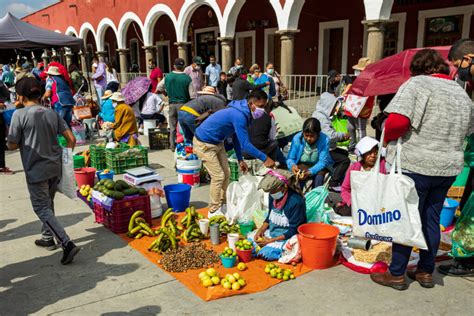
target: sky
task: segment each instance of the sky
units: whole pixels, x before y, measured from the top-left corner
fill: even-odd
[[[11,12],[15,17],[21,18],[31,13],[57,2],[57,0],[22,0],[18,1],[14,0],[0,0],[0,17],[3,17],[7,12]]]

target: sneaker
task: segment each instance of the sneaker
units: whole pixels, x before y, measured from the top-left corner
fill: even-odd
[[[2,167],[4,168],[0,168],[0,174],[7,175],[14,175],[12,174],[16,173],[7,167]]]
[[[138,133],[142,135],[143,135],[144,131],[144,129],[140,127],[138,130]]]
[[[225,215],[222,211],[222,205],[221,207],[217,209],[214,211],[209,210],[207,218],[208,217],[209,219],[215,216],[218,216]]]
[[[39,239],[34,241],[36,246],[44,248],[51,251],[57,249],[58,247],[59,246],[55,243],[54,239],[44,240],[46,239]]]
[[[80,250],[80,248],[75,245],[71,240],[64,249],[63,252],[63,257],[61,260],[61,264],[66,265],[72,262],[75,256]]]

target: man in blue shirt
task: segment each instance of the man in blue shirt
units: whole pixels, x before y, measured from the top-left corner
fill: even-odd
[[[220,78],[220,74],[222,70],[220,65],[216,63],[216,59],[215,56],[211,56],[210,59],[210,64],[206,67],[206,71],[205,72],[208,84],[208,86],[212,86],[212,87],[216,88]]]
[[[254,90],[250,95],[248,100],[237,100],[230,103],[228,107],[213,114],[207,119],[197,128],[193,142],[194,153],[203,161],[204,165],[211,177],[210,190],[210,214],[217,213],[224,213],[226,208],[226,192],[230,178],[230,173],[227,155],[224,145],[224,141],[229,138],[232,138],[235,151],[240,166],[243,172],[247,172],[248,168],[242,157],[242,150],[251,156],[263,161],[266,167],[273,167],[275,163],[272,159],[265,154],[254,147],[250,141],[248,133],[248,128],[253,119],[259,119],[265,112],[264,108],[267,103],[267,94],[259,90]]]

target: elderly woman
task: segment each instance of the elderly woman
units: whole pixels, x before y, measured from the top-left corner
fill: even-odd
[[[114,136],[114,140],[122,142],[127,143],[131,146],[138,145],[138,131],[135,116],[132,107],[125,103],[125,100],[123,96],[120,92],[114,92],[110,98],[112,101],[115,108],[115,123],[113,124]]]
[[[281,169],[277,169],[268,172],[259,184],[259,188],[266,192],[270,193],[269,212],[265,221],[255,234],[254,239],[257,244],[262,247],[258,255],[265,259],[270,261],[279,259],[281,255],[283,246],[286,240],[297,234],[297,228],[302,224],[306,223],[306,203],[296,182],[296,178],[291,172]]]
[[[400,136],[402,140],[401,165],[405,174],[413,180],[419,197],[419,209],[423,233],[429,250],[420,250],[420,259],[415,270],[407,271],[408,277],[419,282],[421,286],[428,288],[434,287],[432,276],[435,266],[435,259],[440,241],[440,213],[447,193],[457,175],[463,170],[463,143],[466,136],[472,129],[473,104],[464,90],[449,77],[449,67],[437,51],[430,49],[423,49],[416,53],[410,65],[411,78],[401,86],[392,101],[384,111],[389,114],[385,126],[385,142],[389,143],[387,149],[387,164],[393,164],[396,156],[396,141]],[[392,260],[388,272],[371,274],[371,279],[376,283],[399,290],[403,290],[408,288],[404,275],[407,269],[412,247],[394,243],[392,249]]]

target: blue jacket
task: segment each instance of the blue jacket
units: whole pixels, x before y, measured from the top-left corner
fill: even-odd
[[[316,175],[320,171],[333,164],[329,151],[330,145],[330,140],[328,136],[321,132],[317,141],[317,147],[319,154],[319,159],[317,163],[310,169],[311,175]],[[290,170],[295,165],[299,163],[304,150],[305,142],[302,131],[295,135],[292,141],[289,153],[287,159],[287,165]]]
[[[264,91],[268,94],[268,99],[272,99],[276,94],[275,82],[274,82],[273,78],[270,77],[265,74],[263,74],[258,78],[254,81],[255,86],[256,85],[263,84],[267,82],[270,82],[270,85],[268,87],[262,88],[260,89]]]
[[[112,124],[115,120],[115,108],[113,107],[113,103],[111,99],[109,98],[105,100],[104,100],[101,105],[101,110],[99,114],[100,117],[106,122],[112,122]]]
[[[202,142],[216,145],[222,143],[227,139],[231,137],[233,138],[234,148],[238,159],[242,161],[242,150],[254,157],[262,161],[266,160],[267,156],[254,147],[250,141],[248,133],[248,126],[250,125],[251,115],[247,100],[238,100],[230,102],[228,107],[213,114],[202,123],[196,130],[195,137]]]

